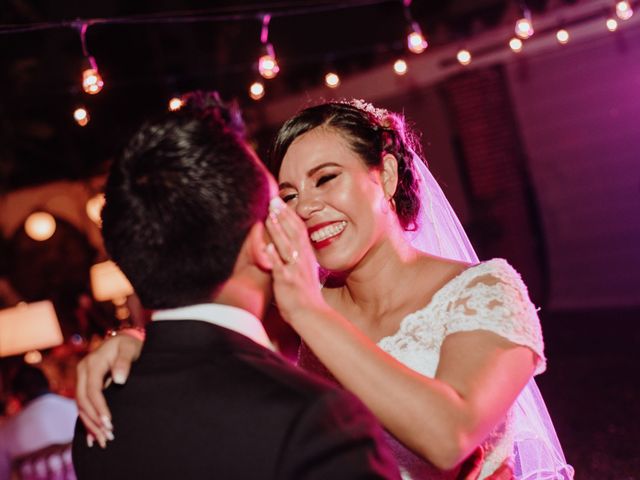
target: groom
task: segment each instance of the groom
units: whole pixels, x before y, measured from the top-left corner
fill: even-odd
[[[270,301],[271,281],[263,223],[271,196],[276,195],[275,183],[243,139],[239,114],[223,106],[216,95],[197,93],[189,95],[183,108],[142,126],[113,166],[107,182],[102,231],[107,251],[132,283],[145,308],[154,310],[140,359],[134,365],[125,387],[112,385],[104,392],[113,416],[114,440],[105,448],[87,446],[85,427],[77,423],[72,455],[78,479],[205,479],[361,479],[398,478],[398,473],[373,417],[354,396],[302,373],[274,352],[259,319]]]

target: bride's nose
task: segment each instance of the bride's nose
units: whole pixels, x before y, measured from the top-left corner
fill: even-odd
[[[315,213],[321,210],[324,205],[322,201],[316,196],[312,194],[306,193],[299,193],[298,200],[297,204],[295,209],[298,216],[304,220],[308,219]]]

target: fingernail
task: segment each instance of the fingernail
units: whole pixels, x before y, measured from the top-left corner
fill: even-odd
[[[273,243],[269,243],[266,247],[266,249],[267,253],[271,254],[275,253],[275,248]]]
[[[126,375],[122,372],[118,371],[113,373],[113,382],[116,384],[120,385],[124,385],[126,381]]]
[[[108,430],[113,430],[113,425],[110,418],[108,416],[104,415],[101,418],[102,423],[104,427]]]
[[[97,437],[98,444],[99,444],[102,449],[106,448],[106,441],[104,437],[100,436]]]
[[[86,437],[86,441],[88,448],[92,448],[94,444],[95,439],[94,439],[93,435],[89,434],[87,434]]]
[[[113,433],[109,430],[108,430],[104,432],[107,439],[107,440],[112,441],[116,438],[115,437]]]
[[[270,201],[269,206],[269,210],[277,214],[278,213],[285,207],[285,203],[284,202],[279,196],[274,196]]]

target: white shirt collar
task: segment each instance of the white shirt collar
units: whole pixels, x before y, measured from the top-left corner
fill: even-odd
[[[203,321],[232,330],[245,336],[257,343],[272,350],[275,350],[260,320],[252,314],[247,311],[240,308],[226,305],[210,303],[187,306],[173,309],[159,310],[154,312],[151,317],[152,321],[175,320],[198,320]]]

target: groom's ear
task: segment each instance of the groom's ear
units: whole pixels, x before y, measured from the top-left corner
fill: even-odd
[[[266,252],[266,248],[271,239],[263,222],[256,222],[251,228],[247,236],[248,245],[254,264],[264,271],[271,271],[272,265],[270,258]]]

